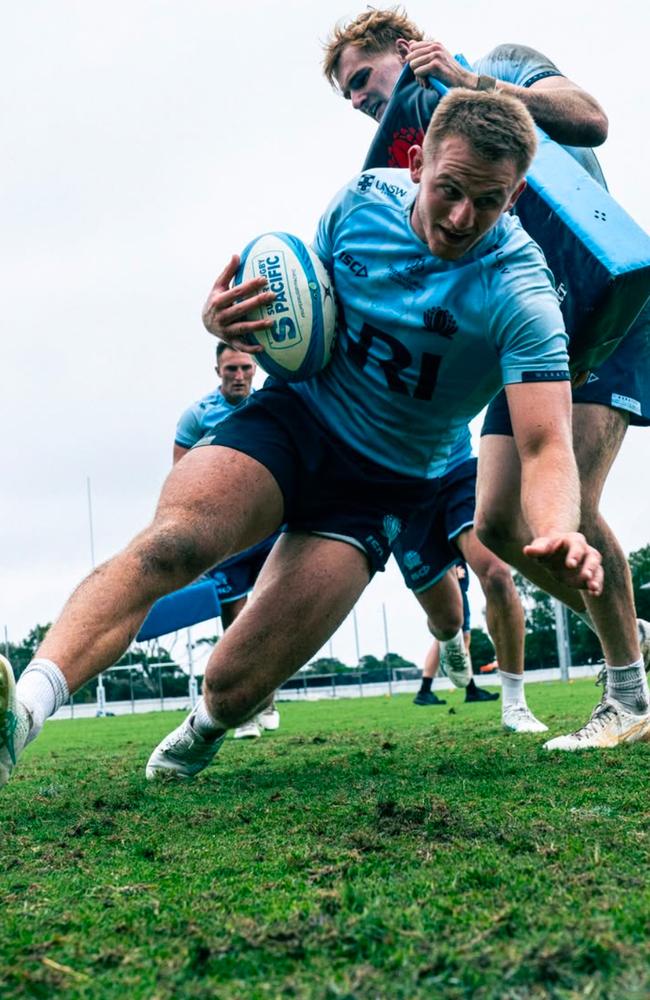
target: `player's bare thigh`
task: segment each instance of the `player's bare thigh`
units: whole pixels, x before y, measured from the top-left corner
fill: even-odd
[[[598,506],[604,485],[624,439],[629,423],[629,416],[624,412],[600,404],[580,403],[574,405],[572,414],[574,450],[580,476],[583,509],[595,511]],[[479,456],[477,490],[477,509],[483,522],[487,519],[492,525],[505,524],[516,509],[521,523],[520,504],[520,464],[514,438],[504,435],[487,435],[482,438]]]
[[[282,493],[273,475],[261,463],[241,452],[222,446],[207,446],[193,449],[171,471],[162,490],[154,521],[159,530],[167,526],[169,531],[192,536],[203,553],[215,554],[218,561],[253,545],[267,537],[282,524],[284,505]]]
[[[573,444],[580,477],[583,514],[595,513],[598,508],[603,488],[615,459],[619,452],[629,425],[629,414],[604,405],[593,403],[578,403],[573,406]]]

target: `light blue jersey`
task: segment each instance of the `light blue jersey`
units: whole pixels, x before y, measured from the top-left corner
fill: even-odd
[[[208,431],[245,403],[245,399],[235,404],[228,403],[222,394],[220,388],[213,391],[194,403],[184,411],[178,422],[175,437],[175,444],[185,448],[190,448],[205,436]]]
[[[410,216],[417,189],[406,170],[379,169],[363,173],[339,193],[321,219],[313,248],[332,275],[345,318],[330,366],[312,379],[292,385],[323,424],[364,456],[398,473],[425,478],[438,477],[470,456],[467,425],[504,384],[568,379],[567,339],[552,280],[539,248],[522,229],[517,219],[505,214],[475,248],[456,262],[434,257],[412,228]]]

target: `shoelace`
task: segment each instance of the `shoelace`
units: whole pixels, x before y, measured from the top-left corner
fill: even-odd
[[[462,650],[456,646],[454,646],[445,648],[445,655],[448,664],[452,669],[466,671],[466,662],[464,654]]]
[[[190,737],[185,729],[184,729],[176,735],[170,742],[166,749],[166,752],[182,747],[186,749],[190,749],[190,740],[194,737]]]
[[[593,735],[604,728],[612,715],[616,715],[616,709],[610,702],[602,701],[596,706],[588,723],[581,729],[571,734],[578,739],[582,739]]]
[[[526,718],[533,718],[532,714],[530,710],[527,706],[519,705],[515,705],[507,707],[507,715],[514,715]]]

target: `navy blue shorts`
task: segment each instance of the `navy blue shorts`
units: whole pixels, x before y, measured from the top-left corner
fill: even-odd
[[[204,575],[215,583],[220,603],[225,604],[233,602],[245,596],[251,591],[269,553],[280,533],[276,532],[269,538],[247,549],[212,568]]]
[[[628,413],[632,426],[650,426],[650,302],[644,308],[630,330],[611,355],[597,370],[591,373],[586,383],[572,392],[574,404],[586,403],[602,405]],[[505,392],[502,390],[489,405],[481,432],[481,436],[492,434],[512,436],[512,430]]]
[[[477,462],[476,458],[471,458],[441,478],[438,495],[432,505],[414,514],[393,546],[393,552],[407,587],[417,594],[424,591],[439,581],[451,567],[462,562],[462,557],[454,541],[460,533],[473,525],[475,515]]]
[[[289,532],[310,532],[346,542],[366,553],[372,571],[383,570],[393,544],[409,517],[422,506],[431,505],[437,494],[440,480],[428,480],[400,475],[362,456],[318,422],[302,399],[289,386],[274,384],[257,391],[243,407],[233,412],[203,439],[202,445],[220,445],[242,452],[264,465],[277,482],[284,499],[284,521]]]

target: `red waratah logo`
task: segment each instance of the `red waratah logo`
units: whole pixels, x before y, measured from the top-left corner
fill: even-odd
[[[422,144],[424,137],[424,133],[422,129],[417,129],[414,127],[403,127],[393,134],[393,139],[392,143],[388,148],[388,166],[403,168],[408,167],[408,150],[413,146]]]

